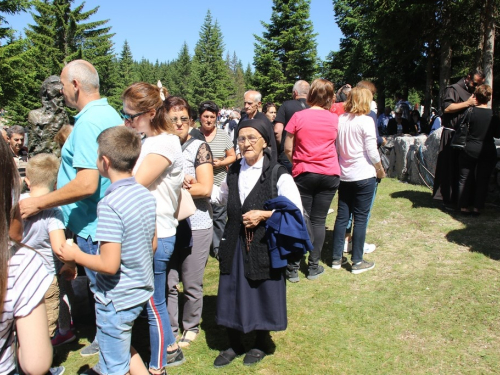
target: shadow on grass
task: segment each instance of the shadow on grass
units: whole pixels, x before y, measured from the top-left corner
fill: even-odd
[[[414,208],[433,208],[437,210],[441,210],[456,220],[464,224],[465,228],[450,231],[446,236],[449,242],[455,243],[469,248],[469,251],[480,253],[494,260],[500,260],[500,250],[498,246],[499,235],[498,228],[498,209],[487,209],[478,217],[469,216],[462,214],[459,210],[445,209],[441,201],[433,200],[428,192],[412,191],[399,191],[391,194],[391,198],[402,198],[410,200]]]
[[[402,198],[407,199],[412,202],[412,208],[438,208],[441,206],[441,202],[436,202],[438,201],[433,200],[429,192],[416,191],[408,190],[403,190],[405,191],[400,191],[390,194],[391,198]]]
[[[450,215],[467,226],[464,228],[450,231],[446,236],[449,241],[469,248],[469,251],[473,252],[480,253],[494,260],[500,260],[500,249],[498,246],[499,239],[498,222],[498,212],[486,212],[478,217],[465,216],[457,211],[455,211]]]

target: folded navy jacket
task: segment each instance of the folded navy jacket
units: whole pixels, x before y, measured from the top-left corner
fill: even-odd
[[[264,210],[274,210],[273,214],[266,222],[266,235],[270,254],[271,268],[281,268],[287,265],[287,257],[292,253],[299,253],[302,255],[313,248],[301,211],[286,197],[280,196],[267,201],[264,205]]]

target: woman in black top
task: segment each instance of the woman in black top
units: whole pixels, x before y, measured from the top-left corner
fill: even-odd
[[[492,95],[492,88],[488,85],[481,85],[476,89],[474,94],[477,100],[478,105],[470,109],[470,113],[466,116],[465,121],[469,121],[469,130],[464,149],[460,152],[459,161],[460,176],[459,179],[459,191],[458,204],[461,211],[466,214],[473,214],[478,215],[480,210],[483,208],[488,190],[488,183],[497,158],[496,149],[493,137],[500,138],[500,120],[497,116],[493,116],[492,110],[486,106]],[[470,205],[473,207],[473,211],[469,210]]]

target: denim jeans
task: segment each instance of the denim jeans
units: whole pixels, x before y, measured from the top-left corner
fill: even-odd
[[[100,371],[104,374],[125,374],[129,371],[132,328],[135,320],[143,309],[144,303],[121,311],[116,311],[112,302],[105,306],[96,300],[96,312],[97,334],[99,345],[99,364]]]
[[[164,238],[158,238],[158,247],[154,256],[154,293],[147,304],[151,352],[149,368],[160,370],[167,365],[167,347],[175,342],[166,305],[167,265],[174,250],[175,240],[175,236]]]
[[[370,211],[368,215],[367,222],[367,228],[368,226],[371,215],[371,212],[373,207],[379,183],[377,182],[375,186],[374,192],[372,200],[370,207]],[[352,213],[350,214],[348,225],[346,229],[346,234],[351,234],[353,218]]]
[[[325,237],[325,225],[327,214],[340,182],[339,176],[331,175],[325,175],[308,172],[304,172],[294,178],[295,182],[299,191],[304,211],[309,215],[311,224],[312,233],[310,233],[311,240],[313,244],[313,249],[310,253],[308,263],[310,269],[318,266]],[[293,268],[298,269],[300,263],[296,262]]]
[[[354,226],[352,238],[352,262],[357,263],[363,260],[363,249],[366,235],[367,221],[374,195],[374,191],[376,186],[376,178],[372,177],[364,180],[349,182],[340,181],[339,191],[338,210],[334,229],[333,244],[333,260],[340,260],[342,256],[345,240],[345,232],[351,213],[353,216],[354,222]]]
[[[96,255],[99,247],[97,241],[92,241],[92,237],[84,238],[77,235],[77,245],[84,253],[92,255]],[[95,293],[96,272],[84,267],[85,271],[90,283],[90,288],[93,293]]]
[[[84,253],[92,255],[96,255],[98,250],[99,244],[98,246],[98,241],[92,241],[92,237],[84,238],[76,235],[77,245]],[[85,267],[84,268],[90,285],[90,289],[93,294],[95,293],[96,271],[91,270]],[[93,295],[91,296],[89,296],[89,304],[92,303]],[[94,342],[98,343],[98,338],[97,333],[94,339]]]

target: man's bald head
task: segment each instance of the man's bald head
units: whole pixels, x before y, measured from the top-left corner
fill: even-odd
[[[81,88],[85,93],[90,94],[97,92],[99,92],[99,77],[97,71],[92,64],[84,60],[74,60],[66,65],[63,69],[61,76],[66,73],[68,81],[73,82],[71,81],[77,80],[80,84]]]
[[[293,95],[297,98],[307,98],[310,88],[310,86],[308,82],[304,80],[300,80],[296,82],[295,83],[293,87]]]

